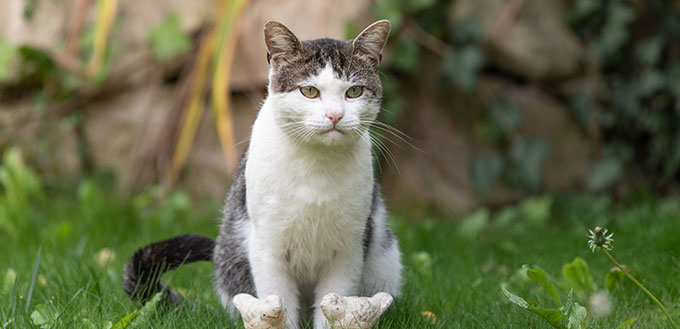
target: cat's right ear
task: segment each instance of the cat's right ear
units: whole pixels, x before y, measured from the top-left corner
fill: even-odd
[[[264,33],[267,50],[267,57],[268,63],[280,57],[295,56],[299,54],[302,50],[302,45],[295,35],[284,25],[278,22],[270,21],[264,25]]]

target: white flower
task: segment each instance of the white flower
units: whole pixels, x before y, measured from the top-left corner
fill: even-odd
[[[613,307],[611,298],[609,294],[605,291],[600,291],[591,295],[589,299],[589,307],[591,312],[596,316],[601,316],[601,317],[609,315],[612,311]]]

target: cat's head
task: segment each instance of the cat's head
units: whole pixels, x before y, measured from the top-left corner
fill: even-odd
[[[390,30],[390,23],[386,19],[371,24],[355,38],[346,42],[329,38],[301,41],[286,27],[278,22],[266,22],[264,31],[266,44],[268,50],[267,57],[270,64],[268,93],[268,102],[272,102],[276,124],[291,137],[303,142],[327,145],[342,145],[356,142],[363,137],[371,122],[376,119],[381,106],[382,88],[377,67],[382,59],[382,50]]]

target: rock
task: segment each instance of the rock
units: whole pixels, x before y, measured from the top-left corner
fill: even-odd
[[[438,80],[422,78],[418,81],[401,81],[403,90],[409,90],[407,108],[398,128],[413,139],[411,143],[420,151],[403,143],[388,145],[396,160],[399,171],[393,170],[382,164],[384,191],[389,207],[394,210],[410,212],[434,209],[447,212],[464,213],[480,205],[500,205],[519,200],[523,196],[523,192],[499,181],[484,200],[475,191],[468,178],[468,165],[472,156],[491,151],[490,147],[475,137],[475,125],[486,111],[485,106],[491,99],[482,100],[478,94],[467,94],[454,89],[447,90],[437,85]],[[583,186],[587,178],[589,161],[593,156],[591,143],[570,116],[568,109],[539,88],[528,85],[518,85],[499,77],[481,76],[477,87],[493,97],[503,97],[521,109],[523,121],[520,132],[523,136],[548,141],[552,150],[542,167],[541,190],[556,191],[570,190]],[[436,76],[437,65],[423,66],[422,77]],[[425,58],[424,61],[434,63],[437,59]]]
[[[552,150],[543,167],[543,188],[552,191],[564,191],[584,186],[587,181],[589,170],[589,164],[595,155],[591,142],[572,118],[568,109],[542,90],[534,86],[520,86],[501,79],[484,79],[484,88],[493,94],[502,96],[522,110],[523,121],[520,131],[524,136],[549,141]]]
[[[477,19],[483,27],[489,38],[491,30],[498,29],[495,36],[487,39],[487,55],[492,63],[502,69],[530,79],[558,79],[572,75],[578,71],[584,52],[582,45],[566,24],[566,9],[563,1],[555,0],[524,0],[515,20],[509,20],[507,25],[501,26],[496,25],[506,7],[519,2],[500,0],[457,0],[450,7],[449,18],[454,22],[460,22],[472,18]]]

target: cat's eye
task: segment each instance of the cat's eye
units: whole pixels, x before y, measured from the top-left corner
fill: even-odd
[[[362,86],[351,86],[346,92],[346,97],[349,98],[356,98],[362,95],[364,90],[364,87]]]
[[[303,86],[305,87],[300,87],[300,91],[302,94],[303,95],[308,98],[315,98],[319,96],[319,90],[316,88],[312,86]]]

